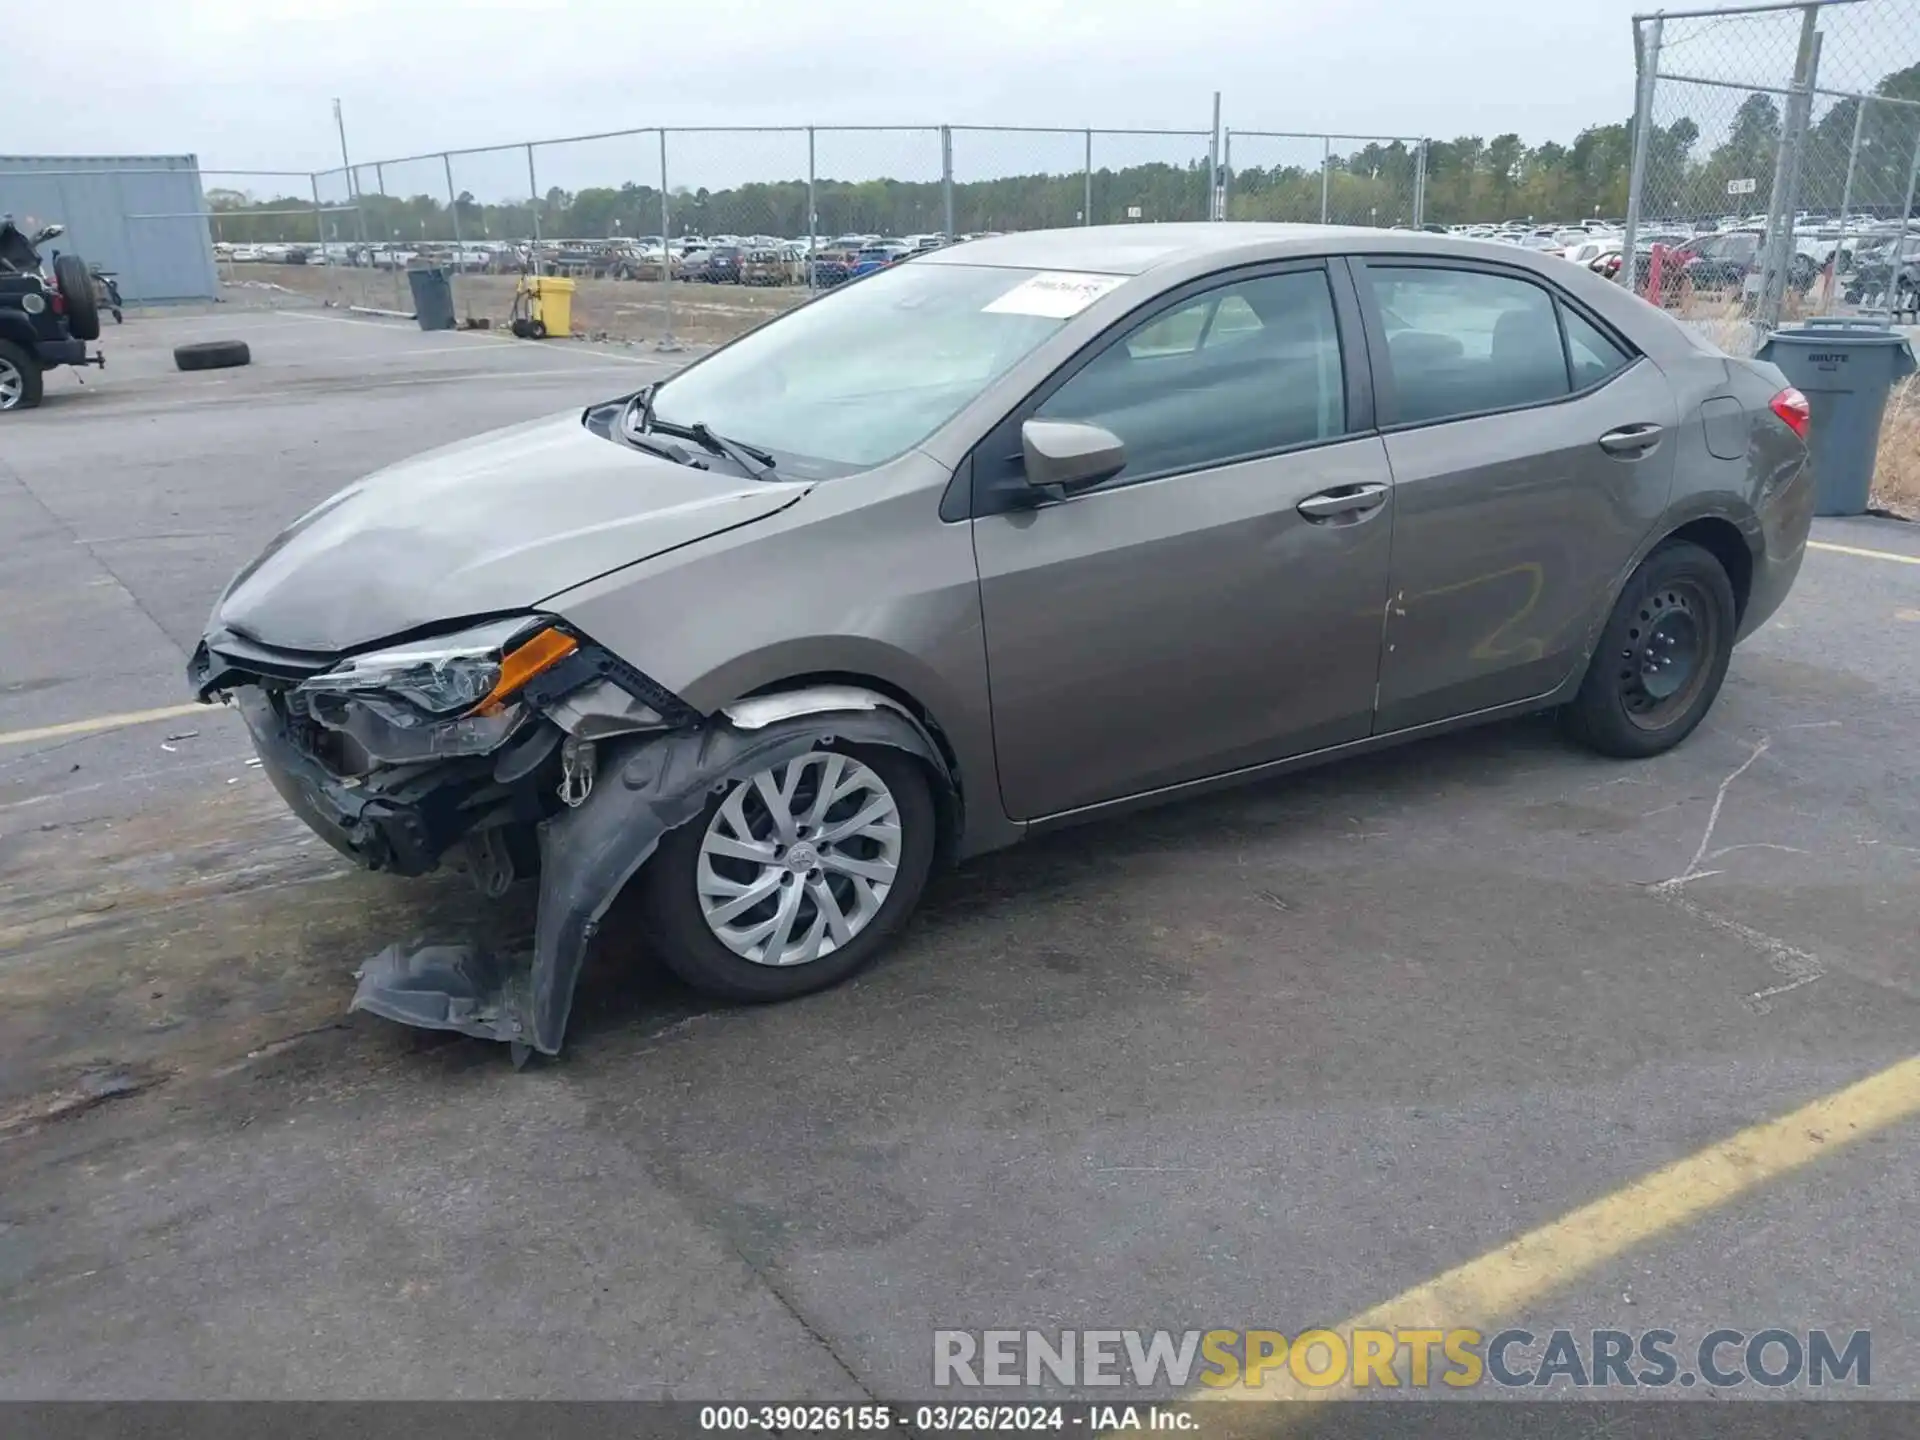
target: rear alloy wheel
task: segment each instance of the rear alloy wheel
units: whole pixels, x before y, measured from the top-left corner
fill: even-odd
[[[0,340],[0,412],[35,408],[41,403],[43,392],[43,370],[34,357],[12,342]]]
[[[643,876],[647,905],[663,961],[690,986],[721,998],[756,1001],[787,999],[832,985],[856,972],[883,949],[917,902],[933,861],[935,810],[924,773],[912,757],[886,747],[816,750],[735,783],[711,800],[702,816],[666,836]]]
[[[1577,697],[1563,712],[1570,730],[1587,745],[1607,755],[1643,759],[1676,746],[1699,724],[1717,697],[1730,661],[1738,618],[1733,592],[1724,568],[1710,552],[1689,542],[1670,540],[1655,548],[1630,579],[1608,622]]]

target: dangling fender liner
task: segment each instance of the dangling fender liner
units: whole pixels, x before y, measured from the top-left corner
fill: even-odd
[[[713,792],[811,751],[849,744],[890,746],[918,757],[951,793],[955,782],[937,745],[920,722],[889,698],[850,687],[818,687],[809,704],[822,702],[820,692],[843,692],[841,708],[772,714],[768,704],[744,710],[746,725],[725,718],[695,728],[605,742],[594,788],[583,803],[540,825],[541,875],[533,954],[522,961],[496,956],[475,943],[392,945],[365,963],[351,1007],[417,1027],[448,1030],[511,1044],[517,1063],[532,1051],[554,1056],[561,1048],[586,951],[608,907],[670,831],[700,816]],[[723,713],[757,705],[752,699]],[[849,702],[846,694],[873,698]]]

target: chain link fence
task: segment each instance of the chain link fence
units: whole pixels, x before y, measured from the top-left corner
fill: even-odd
[[[1423,222],[1427,144],[1422,137],[1383,137],[1229,129],[1224,137],[1223,164],[1227,219],[1415,228]]]
[[[1822,0],[1808,4],[1771,4],[1724,11],[1663,12],[1634,19],[1637,80],[1631,177],[1620,278],[1650,300],[1663,304],[1734,353],[1750,354],[1778,323],[1810,316],[1914,309],[1920,242],[1910,224],[1920,148],[1920,6],[1913,0]]]
[[[406,270],[423,262],[452,271],[456,310],[468,323],[507,324],[520,276],[537,273],[573,279],[575,330],[583,334],[657,340],[665,347],[721,341],[858,272],[861,250],[924,249],[960,236],[1063,226],[1209,218],[1212,131],[968,127],[796,126],[645,129],[361,163],[311,176],[311,199],[285,211],[259,210],[258,192],[233,193],[217,222],[279,237],[297,228],[308,270],[257,282],[275,296],[375,313],[408,313]]]

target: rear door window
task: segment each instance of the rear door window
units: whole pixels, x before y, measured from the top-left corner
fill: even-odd
[[[1562,305],[1561,311],[1566,337],[1574,391],[1580,391],[1599,384],[1626,366],[1632,358],[1605,333],[1573,310]]]
[[[1365,268],[1386,334],[1387,356],[1395,400],[1394,421],[1401,424],[1429,422],[1546,402],[1566,396],[1573,389],[1554,300],[1546,288],[1516,277],[1473,270],[1368,264]]]

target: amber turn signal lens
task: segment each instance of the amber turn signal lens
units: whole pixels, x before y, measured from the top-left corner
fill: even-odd
[[[508,700],[530,681],[578,651],[578,641],[558,629],[548,628],[537,633],[502,658],[498,681],[473,713],[484,715],[497,714]]]

